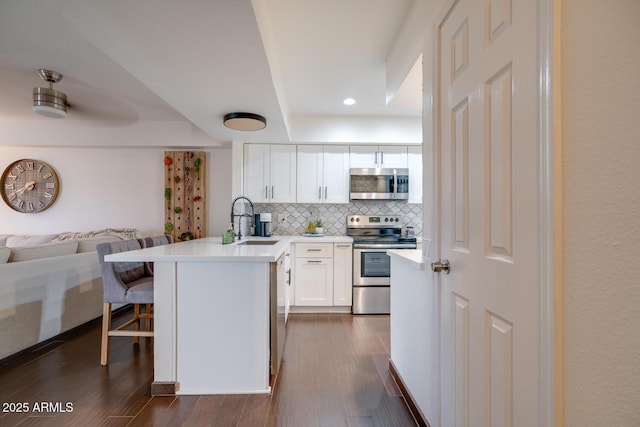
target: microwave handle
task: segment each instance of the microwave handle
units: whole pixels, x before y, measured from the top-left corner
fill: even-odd
[[[393,176],[393,194],[394,194],[393,198],[397,198],[396,197],[398,191],[397,174],[397,173],[396,169],[394,169]]]

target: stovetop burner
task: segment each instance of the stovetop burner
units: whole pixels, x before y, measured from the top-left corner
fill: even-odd
[[[349,215],[347,218],[347,235],[351,236],[354,240],[354,244],[362,245],[363,244],[397,246],[408,247],[415,246],[417,241],[416,237],[407,237],[402,235],[403,224],[402,224],[399,216],[391,215],[374,216],[356,215]]]

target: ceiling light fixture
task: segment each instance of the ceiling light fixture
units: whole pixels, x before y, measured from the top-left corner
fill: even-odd
[[[223,124],[230,129],[244,131],[255,131],[264,129],[266,126],[266,118],[258,114],[242,112],[237,112],[224,115]]]
[[[357,101],[353,98],[346,98],[343,100],[343,104],[349,106],[351,106],[355,104],[356,102]]]
[[[43,80],[49,82],[49,88],[37,87],[33,89],[33,111],[44,116],[55,118],[66,118],[68,107],[67,100],[67,95],[60,91],[53,90],[53,83],[59,82],[63,77],[61,74],[54,71],[44,69],[40,69],[36,71]]]

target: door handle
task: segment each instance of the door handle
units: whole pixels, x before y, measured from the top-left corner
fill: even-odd
[[[437,273],[444,272],[445,274],[449,274],[450,270],[450,265],[448,260],[444,259],[442,260],[438,260],[434,261],[431,263],[431,267],[432,271]]]

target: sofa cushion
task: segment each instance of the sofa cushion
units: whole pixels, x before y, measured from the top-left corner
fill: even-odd
[[[0,247],[0,264],[2,264],[7,263],[9,258],[11,255],[11,249],[6,247]]]
[[[29,260],[75,254],[78,248],[78,241],[68,241],[70,242],[50,243],[36,246],[16,247],[11,248],[11,255],[10,262],[16,262]]]
[[[57,234],[46,235],[11,235],[7,236],[6,245],[8,247],[31,247],[48,243],[52,242],[57,236]]]

